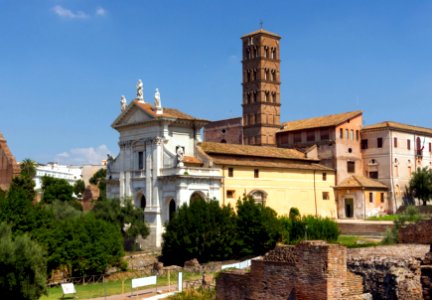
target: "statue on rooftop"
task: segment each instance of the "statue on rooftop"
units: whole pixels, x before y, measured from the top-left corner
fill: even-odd
[[[126,110],[127,104],[127,103],[126,99],[124,95],[122,95],[121,98],[120,102],[121,106],[121,110],[122,112]]]
[[[155,107],[157,108],[161,108],[161,106],[160,93],[158,88],[156,88],[154,97],[155,103]]]
[[[142,100],[144,100],[143,93],[143,84],[140,78],[137,83],[137,87],[136,85],[137,91],[137,99]]]

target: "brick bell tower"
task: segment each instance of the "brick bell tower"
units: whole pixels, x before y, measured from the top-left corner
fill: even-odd
[[[276,146],[276,132],[280,127],[280,55],[279,46],[280,36],[262,29],[243,36],[241,38],[243,42],[243,58],[242,62],[243,78],[243,103],[242,101],[243,113],[242,117],[243,125],[243,143],[247,145],[257,145]]]

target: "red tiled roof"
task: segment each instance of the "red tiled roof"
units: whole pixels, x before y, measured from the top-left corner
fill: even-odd
[[[432,128],[421,127],[412,125],[405,124],[397,122],[389,121],[385,121],[383,122],[374,124],[366,126],[364,126],[362,130],[367,130],[382,129],[386,128],[391,129],[398,131],[410,132],[415,133],[421,133],[427,135],[432,135]]]
[[[344,180],[334,188],[369,188],[384,189],[388,189],[386,185],[376,180],[362,176],[356,175],[354,175]]]
[[[354,111],[352,112],[348,112],[318,117],[299,120],[295,121],[291,121],[283,123],[281,129],[277,132],[285,132],[301,130],[314,128],[325,127],[337,126],[349,120],[362,114],[362,111]]]

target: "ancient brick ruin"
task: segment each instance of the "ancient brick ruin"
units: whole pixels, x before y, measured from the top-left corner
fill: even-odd
[[[220,274],[216,281],[216,287],[217,299],[291,299],[302,300],[341,299],[371,299],[370,294],[364,294],[363,290],[362,277],[347,271],[347,249],[341,245],[328,244],[322,241],[305,241],[296,246],[280,246],[270,252],[260,260],[253,260],[250,271],[240,270],[229,270]]]
[[[19,174],[19,167],[7,144],[7,143],[2,134],[0,132],[0,189],[4,191],[8,189],[13,177]]]

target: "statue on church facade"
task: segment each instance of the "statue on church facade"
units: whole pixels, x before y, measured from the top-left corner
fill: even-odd
[[[161,104],[160,93],[158,88],[156,88],[154,97],[155,103],[155,107],[157,108],[161,108]]]
[[[137,99],[140,100],[144,100],[143,93],[143,84],[141,80],[142,79],[139,79],[136,87],[137,89]]]
[[[122,112],[126,110],[127,104],[127,103],[126,99],[124,95],[122,95],[121,98],[120,102],[121,108],[121,110]]]

